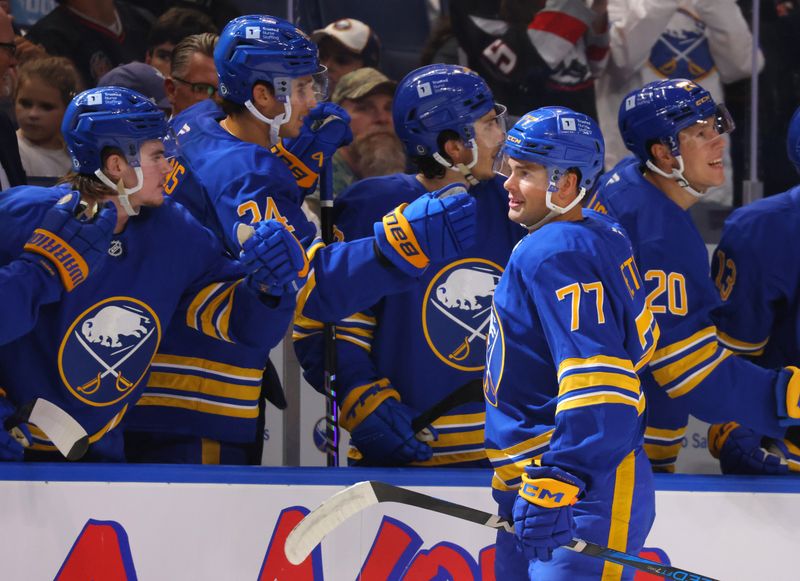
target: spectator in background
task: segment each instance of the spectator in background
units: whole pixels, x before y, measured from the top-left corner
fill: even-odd
[[[311,39],[319,46],[320,63],[328,68],[329,95],[334,93],[337,82],[347,73],[363,67],[370,67],[377,68],[380,60],[380,41],[378,37],[370,27],[361,21],[350,18],[344,18],[329,24],[324,28],[314,31]]]
[[[487,80],[499,102],[507,104],[511,116],[519,116],[534,108],[553,105],[564,106],[596,118],[594,95],[594,80],[603,70],[607,56],[608,26],[606,0],[594,0],[589,8],[584,0],[451,0],[450,5],[451,25],[460,47],[467,55],[467,65]]]
[[[609,169],[629,154],[617,128],[617,118],[621,100],[628,92],[649,82],[669,78],[686,78],[703,85],[717,103],[723,101],[722,84],[748,77],[751,69],[752,38],[747,24],[735,0],[609,0],[610,55],[606,73],[597,83],[597,106],[600,125],[606,141],[606,164]],[[730,156],[726,147],[725,159],[726,180],[724,185],[710,190],[704,200],[731,205],[733,200]]]
[[[21,160],[27,176],[54,178],[61,177],[68,173],[71,167],[71,159],[67,151],[61,132],[61,124],[66,108],[74,96],[82,89],[80,75],[72,63],[64,57],[48,57],[29,61],[19,67],[15,101],[16,118],[19,125],[17,136]]]
[[[210,33],[203,33],[188,36],[178,43],[172,53],[170,73],[164,83],[167,96],[171,104],[173,117],[192,105],[209,98],[219,100],[218,90],[218,76],[213,58],[214,50],[219,39],[218,35]]]
[[[392,115],[393,97],[397,83],[391,80],[376,69],[366,67],[349,73],[342,77],[330,100],[343,107],[351,116],[350,126],[353,133],[353,142],[349,145],[341,148],[333,155],[333,184],[335,193],[341,192],[354,181],[358,179],[402,172],[406,166],[406,158],[402,144],[395,134]]]
[[[165,90],[165,79],[157,69],[142,62],[132,62],[127,64],[116,67],[103,76],[98,82],[97,87],[110,86],[126,87],[134,90],[148,98],[160,109],[168,114],[171,110],[171,105]]]
[[[13,125],[6,114],[0,111],[0,191],[13,186],[25,184],[25,174],[20,159],[18,147]],[[14,33],[9,15],[0,8],[0,79],[4,78],[11,68],[16,67],[16,45],[14,41]]]
[[[352,143],[337,150],[332,159],[333,169],[333,195],[341,193],[354,182],[360,179],[404,172],[406,165],[406,158],[403,146],[394,132],[392,113],[393,97],[397,84],[374,68],[364,67],[348,73],[341,78],[330,100],[345,109],[351,116],[350,127],[353,133]],[[317,191],[305,199],[307,207],[314,215],[319,216],[319,196]]]
[[[148,38],[145,62],[158,69],[164,77],[168,77],[170,73],[171,58],[174,48],[182,39],[193,34],[210,33],[216,34],[218,30],[210,18],[201,12],[190,8],[181,8],[173,7],[168,10],[155,21]]]
[[[59,0],[59,6],[32,27],[26,38],[43,46],[49,54],[66,57],[73,61],[81,75],[85,86],[94,87],[99,79],[117,65],[145,58],[146,42],[152,23],[152,14],[122,0]]]

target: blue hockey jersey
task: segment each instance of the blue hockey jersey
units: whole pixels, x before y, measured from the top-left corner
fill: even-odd
[[[240,246],[234,238],[234,225],[274,219],[284,224],[306,247],[312,270],[309,282],[324,289],[325,308],[337,316],[345,316],[373,303],[383,294],[401,289],[413,281],[398,269],[380,264],[375,257],[372,239],[348,245],[335,244],[325,247],[316,238],[316,228],[301,211],[302,196],[287,165],[268,150],[258,145],[239,140],[220,127],[219,122],[225,115],[211,99],[189,108],[171,120],[179,143],[178,156],[166,181],[165,190],[188,209],[198,220],[215,234],[232,255],[238,256]],[[262,374],[268,357],[268,349],[253,350],[227,345],[189,334],[179,326],[168,330],[163,344],[153,363],[153,373],[144,396],[129,420],[130,429],[188,434],[232,442],[253,442],[256,434]],[[373,285],[352,285],[351,280],[371,280]]]
[[[34,327],[37,321],[40,307],[59,300],[64,291],[64,286],[57,277],[52,276],[36,263],[26,260],[13,260],[0,268],[0,319],[4,322],[0,328],[0,345],[4,344],[24,335]]]
[[[526,232],[507,218],[507,195],[499,177],[472,187],[469,191],[477,203],[477,244],[461,256],[446,263],[431,264],[413,288],[383,298],[374,305],[337,323],[337,393],[341,410],[340,423],[349,430],[386,397],[395,397],[421,413],[468,381],[482,377],[485,361],[485,346],[492,296],[513,247]],[[363,180],[353,185],[336,198],[333,219],[347,240],[371,236],[373,223],[401,203],[409,203],[427,191],[414,175],[397,174]],[[483,442],[484,409],[482,403],[476,402],[454,408],[433,423],[440,437],[431,443],[434,454],[421,465],[486,464]],[[294,332],[295,348],[309,382],[321,392],[323,373],[323,325],[308,314],[317,298],[313,292],[299,298]]]
[[[786,192],[763,199],[735,211],[726,221],[721,240],[712,258],[712,277],[723,302],[712,313],[721,343],[734,352],[751,356],[763,367],[774,367],[800,364],[800,255],[787,251],[787,245],[800,233],[800,185]]]
[[[646,308],[644,288],[633,258],[630,242],[622,229],[607,216],[586,210],[581,221],[554,221],[525,237],[513,252],[495,293],[488,340],[484,386],[486,405],[486,450],[494,468],[493,489],[499,502],[504,493],[518,489],[524,468],[535,459],[542,465],[556,466],[582,479],[590,489],[593,483],[608,480],[623,460],[643,444],[645,399],[637,372],[647,363],[655,349],[659,333],[653,314]]]
[[[689,412],[703,420],[713,423],[735,420],[769,435],[780,436],[784,430],[778,422],[779,403],[776,398],[791,377],[790,372],[763,369],[737,357],[717,341],[717,330],[709,315],[719,300],[710,277],[707,250],[688,212],[682,209],[645,178],[638,164],[626,164],[601,177],[599,189],[589,207],[607,212],[621,223],[631,238],[637,264],[643,276],[648,306],[654,314],[661,330],[661,339],[647,370],[641,375],[650,406],[648,421],[648,451],[655,466],[672,464],[677,456]]]
[[[116,425],[141,395],[151,361],[175,312],[183,313],[181,324],[218,340],[261,348],[278,343],[292,316],[293,300],[283,300],[272,308],[241,282],[242,266],[228,257],[218,242],[184,208],[168,198],[160,208],[142,208],[140,215],[129,219],[122,233],[114,234],[107,261],[72,292],[63,294],[62,301],[40,307],[38,321],[30,333],[0,347],[0,383],[16,405],[23,405],[37,397],[48,399],[72,415],[87,430],[93,443]],[[5,233],[0,244],[0,264],[5,264],[19,255],[26,240],[54,203],[68,191],[67,185],[51,188],[19,187],[0,194],[0,228]],[[42,433],[34,429],[35,449],[53,449]],[[15,325],[14,319],[3,324]]]

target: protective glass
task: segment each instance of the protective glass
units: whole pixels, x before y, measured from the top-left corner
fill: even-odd
[[[316,72],[309,76],[295,78],[291,80],[291,93],[294,100],[301,102],[311,103],[312,101],[321,102],[327,97],[327,90],[328,84],[327,69],[323,66]]]
[[[731,133],[735,130],[735,124],[729,112],[724,104],[718,104],[714,113],[711,117],[698,121],[693,125],[679,133],[679,138],[681,142],[688,140],[695,140],[700,146],[714,141],[723,135]]]
[[[154,140],[148,140],[139,144],[137,158],[133,160],[128,158],[129,163],[133,166],[147,167],[150,166],[157,166],[165,161],[170,162],[175,158],[177,151],[177,138],[171,128],[166,135],[158,140],[164,145],[163,153],[159,148],[149,155],[142,155],[142,146],[149,141]]]
[[[474,124],[475,137],[481,144],[485,144],[492,148],[499,146],[505,141],[507,126],[506,122],[507,118],[507,108],[500,104],[495,104],[494,109],[494,116],[490,117],[482,118]]]

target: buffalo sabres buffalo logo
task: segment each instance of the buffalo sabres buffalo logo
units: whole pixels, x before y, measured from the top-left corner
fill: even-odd
[[[72,324],[63,338],[59,352],[59,369],[63,382],[76,398],[90,405],[100,407],[112,405],[129,395],[144,377],[161,339],[161,327],[157,316],[148,305],[129,297],[115,297],[99,302],[81,314]]]
[[[437,273],[430,282],[425,295],[422,315],[424,332],[428,345],[438,358],[451,367],[464,371],[481,371],[484,367],[486,335],[489,326],[491,306],[495,288],[502,274],[502,267],[485,259],[465,259],[451,263]]]
[[[501,322],[496,312],[493,307],[490,322],[486,352],[486,370],[483,387],[485,399],[496,408],[497,404],[497,393],[502,379],[504,363],[504,335]]]

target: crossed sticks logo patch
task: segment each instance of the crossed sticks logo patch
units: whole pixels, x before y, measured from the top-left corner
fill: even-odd
[[[129,297],[113,297],[100,302],[83,312],[72,324],[63,338],[59,352],[58,364],[62,380],[71,393],[82,402],[99,407],[113,405],[129,395],[143,378],[156,351],[161,337],[161,327],[157,316],[147,304]]]
[[[438,272],[429,283],[424,299],[422,316],[424,333],[429,346],[438,358],[449,366],[464,371],[481,371],[485,364],[485,347],[490,317],[491,306],[495,288],[502,274],[502,267],[488,260],[469,258],[451,263]]]

